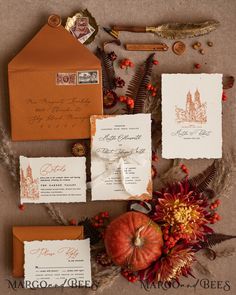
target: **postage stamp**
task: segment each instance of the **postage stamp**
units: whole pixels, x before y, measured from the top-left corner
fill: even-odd
[[[92,70],[90,71],[78,71],[77,74],[77,83],[78,85],[85,84],[99,84],[99,74],[97,70]]]
[[[76,73],[57,73],[56,78],[56,85],[76,85],[77,79]]]

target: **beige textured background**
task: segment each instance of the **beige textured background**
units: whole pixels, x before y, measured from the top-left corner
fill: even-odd
[[[206,51],[204,56],[200,55],[190,47],[194,40],[186,40],[187,49],[186,53],[179,57],[173,54],[171,50],[166,53],[157,53],[160,64],[156,69],[156,74],[178,72],[189,73],[193,72],[193,63],[197,62],[203,65],[201,71],[206,73],[217,72],[236,76],[236,50],[235,46],[236,34],[236,0],[230,0],[137,0],[103,0],[89,0],[85,1],[73,0],[0,0],[0,99],[1,103],[0,108],[1,125],[9,131],[9,107],[7,81],[7,64],[24,46],[47,20],[47,16],[52,13],[60,14],[64,18],[83,8],[88,8],[101,26],[108,26],[114,24],[153,25],[163,22],[174,21],[184,22],[191,21],[199,21],[214,18],[221,22],[221,27],[209,35],[196,39],[203,43]],[[27,205],[26,210],[22,212],[18,210],[19,192],[13,185],[7,171],[4,167],[0,167],[0,295],[11,294],[16,292],[8,288],[7,278],[11,279],[11,229],[13,225],[50,225],[54,224],[42,205]],[[216,259],[213,263],[201,257],[202,264],[208,266],[213,276],[204,276],[195,271],[196,279],[208,278],[213,288],[205,289],[198,285],[195,289],[186,287],[168,290],[169,294],[231,294],[235,294],[236,290],[235,275],[235,257]],[[13,143],[13,149],[19,154],[30,156],[70,156],[71,141],[46,142],[25,142]],[[114,217],[125,210],[125,203],[108,201],[71,205],[59,205],[66,218],[80,218],[84,216],[90,216],[106,208]],[[235,146],[235,138],[236,134],[235,121],[236,102],[235,89],[228,91],[229,100],[223,105],[223,131],[224,149],[228,150]],[[235,233],[235,203],[236,185],[231,195],[223,200],[223,206],[218,210],[222,216],[222,221],[216,225],[217,231],[231,234]],[[133,285],[119,277],[112,287],[103,291],[103,294],[146,294],[139,284]],[[43,290],[25,290],[19,289],[16,294],[70,294],[85,293],[89,291],[68,289],[60,290],[51,289]],[[150,42],[158,41],[158,37],[148,34],[121,33],[121,42],[137,41]],[[129,57],[137,63],[146,57],[148,53],[127,53],[122,48],[112,47],[121,57]],[[209,160],[186,161],[193,175],[209,164]],[[93,50],[97,45],[111,38],[101,30],[91,47]],[[222,286],[229,280],[230,291],[218,290],[215,281],[223,281]],[[150,294],[166,294],[163,289],[151,289]],[[219,248],[235,246],[235,240],[222,244]],[[210,49],[205,45],[208,40],[214,41],[214,47]],[[186,284],[194,284],[197,280],[191,279],[180,281]],[[170,162],[161,160],[161,169]],[[165,41],[170,47],[173,42]]]

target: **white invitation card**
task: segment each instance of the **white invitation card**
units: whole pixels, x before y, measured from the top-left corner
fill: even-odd
[[[24,255],[25,259],[24,270],[24,288],[66,287],[90,287],[92,283],[91,278],[90,246],[89,238],[84,240],[51,240],[24,242]]]
[[[20,156],[20,191],[21,203],[51,203],[49,202],[57,203],[64,202],[62,203],[73,202],[86,202],[86,176],[85,157],[53,157],[31,158]]]
[[[109,200],[114,199],[118,200],[137,199],[150,199],[152,195],[151,162],[151,114],[137,114],[135,115],[99,116],[91,116],[91,174],[92,200]]]
[[[162,157],[167,159],[178,158],[192,159],[203,158],[222,158],[222,74],[162,74]]]

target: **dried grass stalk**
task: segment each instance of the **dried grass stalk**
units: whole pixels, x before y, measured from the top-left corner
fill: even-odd
[[[57,223],[61,225],[69,225],[69,221],[64,217],[60,209],[54,205],[53,205],[49,203],[43,205],[46,207],[48,213],[52,219],[53,220]]]
[[[6,132],[1,126],[0,128],[0,160],[5,167],[6,167],[9,172],[9,173],[13,179],[13,182],[15,186],[18,184],[19,180],[19,167],[18,158],[14,152],[11,146],[10,141]]]

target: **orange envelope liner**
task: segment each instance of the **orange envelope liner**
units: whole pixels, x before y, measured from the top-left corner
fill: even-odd
[[[67,139],[90,138],[90,126],[89,119],[91,115],[98,115],[103,113],[102,76],[100,60],[82,44],[67,31],[64,27],[60,25],[60,16],[50,16],[48,22],[20,52],[11,61],[8,66],[9,89],[10,101],[11,123],[11,130],[12,140],[18,141],[31,140],[48,140]]]
[[[13,277],[24,277],[24,241],[45,240],[70,240],[83,239],[83,226],[21,226],[13,227]]]

